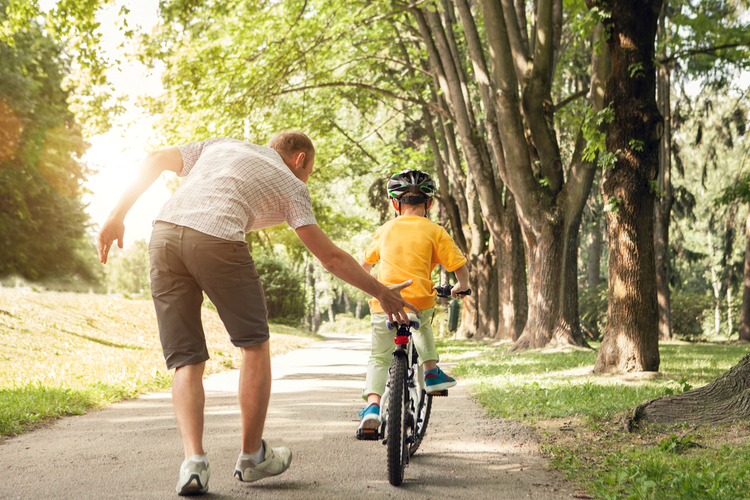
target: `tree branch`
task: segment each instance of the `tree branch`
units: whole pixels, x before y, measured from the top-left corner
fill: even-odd
[[[446,111],[435,104],[419,99],[397,94],[391,91],[367,84],[355,82],[329,82],[324,83],[309,85],[282,90],[268,95],[272,97],[291,93],[320,88],[333,87],[352,87],[359,88],[382,94],[395,99],[427,107],[441,114],[451,121],[454,118]]]
[[[403,12],[420,5],[429,1],[430,0],[420,0],[407,4],[402,4],[401,8],[397,10],[368,19],[366,19],[362,22],[365,24],[373,23],[382,19],[390,17]]]
[[[554,106],[554,111],[556,112],[570,103],[578,99],[587,95],[590,91],[590,89],[583,89],[569,96]]]
[[[700,54],[709,53],[724,49],[750,46],[750,41],[732,44],[726,44],[712,47],[690,50],[657,60],[660,64],[666,64],[681,58]]]
[[[528,53],[525,48],[516,10],[513,0],[502,0],[502,6],[511,48],[513,60],[515,65],[518,80],[523,81],[527,70],[528,58]]]
[[[344,137],[355,145],[359,149],[377,165],[379,165],[379,163],[362,145],[351,137],[333,120],[328,120]]]

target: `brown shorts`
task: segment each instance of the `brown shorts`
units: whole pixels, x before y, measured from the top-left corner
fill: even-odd
[[[154,302],[163,352],[168,369],[200,363],[209,359],[201,317],[204,290],[215,306],[233,344],[239,348],[260,344],[269,339],[266,303],[260,280],[246,242],[229,241],[208,235],[186,227],[164,222],[156,222],[149,245],[151,268],[151,291]]]

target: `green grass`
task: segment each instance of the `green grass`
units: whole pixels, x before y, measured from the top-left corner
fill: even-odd
[[[654,379],[602,376],[591,375],[596,358],[596,350],[573,349],[566,352],[537,350],[510,354],[507,347],[493,347],[466,341],[437,341],[442,360],[458,362],[451,375],[470,381],[480,403],[487,408],[490,415],[517,418],[560,418],[568,416],[584,416],[594,418],[606,418],[649,399],[680,392],[688,385],[694,387],[705,385],[738,362],[747,351],[747,346],[698,344],[669,344],[661,346],[661,375]]]
[[[661,364],[658,376],[596,376],[591,373],[597,356],[594,350],[572,349],[567,352],[544,350],[510,353],[507,345],[498,347],[466,341],[437,341],[442,360],[456,362],[450,373],[471,385],[479,403],[493,416],[522,419],[538,429],[542,449],[548,454],[552,468],[563,471],[576,486],[601,499],[737,499],[750,497],[750,428],[746,422],[717,428],[648,425],[634,435],[623,431],[622,417],[638,404],[651,399],[705,385],[736,364],[748,352],[748,346],[704,343],[696,344],[673,343],[660,345]]]
[[[99,295],[47,292],[36,293],[0,287],[0,437],[21,433],[45,422],[61,416],[77,414],[146,392],[171,388],[172,375],[167,371],[161,351],[152,301],[121,299]],[[239,367],[242,359],[241,351],[233,346],[216,312],[209,309],[203,309],[203,323],[211,359],[206,364],[207,374]],[[308,331],[282,325],[270,325],[272,355],[280,354],[294,348],[312,343],[316,336]]]
[[[78,389],[63,386],[51,387],[37,382],[18,387],[0,389],[0,435],[5,436],[22,433],[45,422],[62,416],[79,415],[89,410],[103,407],[114,402],[146,392],[171,388],[172,375],[157,373],[154,378],[146,382],[137,381],[131,385],[97,383]]]
[[[270,332],[275,334],[288,335],[299,337],[308,338],[315,340],[321,340],[324,338],[322,336],[313,332],[309,330],[304,329],[281,324],[270,323],[269,328]]]

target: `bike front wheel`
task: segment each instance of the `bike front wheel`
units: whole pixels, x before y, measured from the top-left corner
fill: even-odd
[[[406,444],[406,436],[408,427],[407,422],[409,411],[409,393],[407,389],[407,360],[402,356],[394,355],[390,373],[390,392],[388,400],[388,423],[386,428],[387,438],[387,460],[389,483],[394,486],[399,486],[403,480],[405,467],[409,456]]]

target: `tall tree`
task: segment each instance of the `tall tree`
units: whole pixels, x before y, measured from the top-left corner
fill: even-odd
[[[732,79],[735,70],[748,65],[747,51],[750,46],[750,37],[746,19],[747,1],[727,2],[719,0],[709,0],[697,3],[683,0],[665,0],[660,15],[657,37],[658,51],[657,59],[659,63],[657,79],[657,90],[659,110],[664,118],[664,130],[660,150],[660,164],[658,180],[658,195],[655,208],[655,246],[659,326],[659,336],[663,341],[672,337],[670,302],[670,255],[669,232],[674,195],[671,176],[672,158],[675,153],[672,138],[675,125],[672,119],[671,95],[674,74],[676,70],[708,87],[723,86]]]
[[[657,371],[659,367],[658,327],[653,226],[654,218],[655,183],[659,170],[658,157],[659,145],[663,132],[663,119],[656,104],[655,43],[661,0],[624,0],[601,2],[586,0],[590,6],[609,9],[605,25],[609,32],[608,42],[611,60],[611,72],[606,84],[605,101],[615,114],[606,127],[607,151],[614,155],[614,162],[603,169],[602,192],[605,204],[611,208],[607,215],[609,242],[609,294],[606,332],[593,370],[598,373],[606,372]]]
[[[59,43],[44,34],[44,29],[37,23],[32,22],[0,43],[0,103],[0,133],[3,144],[0,148],[0,276],[18,275],[31,280],[64,277],[93,278],[90,261],[81,254],[90,250],[86,235],[88,220],[81,198],[82,183],[90,172],[80,159],[87,146],[67,104],[68,92],[61,87],[68,63]],[[3,2],[0,20],[7,20],[6,6]]]
[[[492,66],[492,78],[487,74],[477,74],[478,80],[492,81],[492,100],[497,114],[499,137],[504,153],[504,160],[500,175],[514,197],[525,244],[529,282],[529,316],[523,333],[513,348],[539,347],[559,343],[580,345],[584,343],[578,319],[577,280],[578,233],[585,202],[592,184],[595,170],[592,158],[584,158],[586,143],[582,127],[577,135],[569,163],[565,168],[553,125],[554,107],[551,91],[560,44],[563,13],[562,0],[535,1],[530,30],[527,24],[523,2],[481,0],[486,40]],[[607,66],[604,57],[592,57],[591,84],[588,91],[594,113],[602,108],[601,69]],[[486,185],[481,201],[487,213],[493,205],[489,201],[493,194]],[[469,17],[461,15],[466,27]]]

